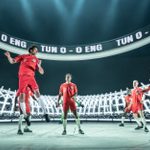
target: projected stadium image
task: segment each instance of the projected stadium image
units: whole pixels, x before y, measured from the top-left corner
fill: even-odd
[[[89,150],[98,149],[113,149],[117,150],[124,149],[149,149],[150,95],[150,4],[150,0],[141,1],[131,0],[112,0],[108,1],[102,0],[78,0],[74,1],[68,0],[47,0],[43,1],[37,0],[25,0],[11,2],[11,0],[6,0],[0,3],[0,66],[1,70],[0,77],[0,149],[71,149],[85,149]]]

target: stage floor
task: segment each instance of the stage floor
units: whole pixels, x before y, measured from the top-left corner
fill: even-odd
[[[33,133],[24,133],[24,135],[16,135],[17,129],[17,123],[0,123],[0,150],[51,150],[49,149],[56,150],[60,149],[63,150],[93,150],[97,149],[97,150],[101,149],[103,150],[107,149],[120,150],[150,150],[150,133],[145,133],[142,129],[137,131],[133,130],[136,125],[135,123],[128,123],[123,127],[119,127],[117,123],[82,123],[82,127],[86,135],[79,135],[75,123],[68,123],[67,128],[67,135],[63,136],[61,135],[62,131],[62,124],[54,123],[32,123]],[[148,125],[148,126],[150,130],[150,125]]]

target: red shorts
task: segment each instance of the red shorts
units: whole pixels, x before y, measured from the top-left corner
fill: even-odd
[[[72,112],[76,110],[76,105],[74,100],[64,100],[63,107],[63,111],[66,112],[69,110],[69,107]]]
[[[21,75],[20,77],[19,75],[19,92],[22,93],[26,93],[27,86],[28,87],[30,87],[32,91],[38,90],[39,88],[34,77],[34,76]]]
[[[132,109],[131,107],[133,113],[138,113],[138,111],[140,111],[144,109],[143,106],[143,104],[138,104],[136,105],[132,105]]]
[[[141,102],[138,106],[138,109],[139,111],[144,110],[143,104]]]

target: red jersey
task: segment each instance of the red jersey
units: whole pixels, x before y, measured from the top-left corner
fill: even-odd
[[[143,88],[138,87],[134,89],[133,88],[131,95],[132,95],[133,103],[140,103],[140,102],[142,99],[143,94],[142,89]]]
[[[15,62],[20,62],[19,72],[19,76],[22,75],[34,76],[35,72],[35,71],[37,68],[39,61],[39,59],[34,55],[28,54],[24,54],[26,55],[20,55],[14,58]]]
[[[59,92],[60,93],[62,94],[63,98],[64,101],[71,100],[72,96],[73,96],[78,92],[76,84],[75,84],[71,82],[69,83],[65,83],[61,84]]]
[[[141,102],[143,95],[143,93],[142,88],[138,87],[134,89],[133,89],[131,93],[132,97],[132,108],[131,108],[133,113],[138,113],[138,111],[143,110],[143,104]]]

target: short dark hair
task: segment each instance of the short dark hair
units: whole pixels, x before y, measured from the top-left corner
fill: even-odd
[[[31,53],[32,50],[36,48],[38,49],[38,47],[34,45],[32,46],[28,49],[29,54],[30,53]]]
[[[64,76],[66,77],[67,76],[71,76],[72,79],[72,74],[70,73],[68,73]]]

